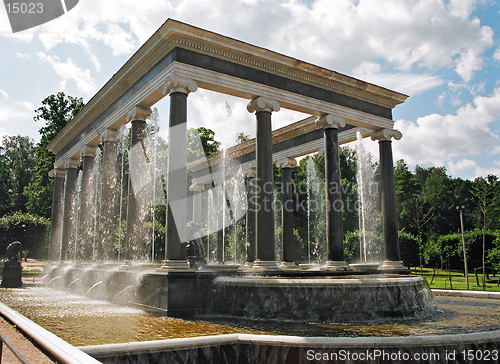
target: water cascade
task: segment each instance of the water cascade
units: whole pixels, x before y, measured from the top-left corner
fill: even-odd
[[[324,255],[326,251],[324,231],[325,225],[325,212],[323,206],[324,198],[322,188],[321,189],[322,184],[318,177],[313,158],[309,157],[307,160],[307,206],[308,228],[308,259],[309,263],[320,263],[324,260]]]
[[[378,191],[378,185],[374,180],[374,168],[371,162],[371,155],[365,150],[361,135],[358,131],[357,136],[356,150],[357,160],[357,182],[358,186],[357,190],[359,205],[359,227],[360,249],[360,260],[361,264],[380,263],[383,258],[383,248],[379,239],[380,223],[380,213],[378,209],[379,200]]]

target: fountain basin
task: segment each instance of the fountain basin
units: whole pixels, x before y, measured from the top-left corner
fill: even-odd
[[[349,322],[370,321],[387,317],[406,317],[420,312],[432,305],[432,294],[426,281],[420,277],[399,277],[395,276],[377,277],[372,276],[336,277],[281,278],[271,277],[216,277],[213,283],[216,293],[213,298],[213,313],[223,315],[260,319],[293,320],[315,322]]]
[[[61,265],[53,269],[46,279],[54,288],[67,289],[72,292],[95,298],[122,303],[132,303],[172,317],[186,318],[205,315],[238,317],[242,318],[318,322],[357,322],[388,317],[404,317],[411,316],[424,310],[432,304],[432,294],[426,280],[422,278],[391,274],[351,275],[318,275],[313,272],[295,272],[290,276],[271,276],[261,275],[250,277],[242,273],[202,271],[178,272],[174,271],[123,269],[116,267],[104,270],[102,265],[92,266],[75,266]]]

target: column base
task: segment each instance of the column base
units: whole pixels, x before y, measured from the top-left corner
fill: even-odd
[[[187,260],[162,260],[162,264],[161,267],[156,269],[157,272],[168,272],[172,271],[179,272],[194,272],[197,270],[196,269],[189,267]]]
[[[356,264],[352,264],[348,265],[355,271],[366,272],[373,272],[378,270],[380,266],[380,264],[378,263],[354,263]]]
[[[270,272],[270,273],[274,272],[278,272],[280,271],[275,261],[266,261],[256,260],[253,265],[251,270],[253,271],[251,272]]]
[[[248,273],[252,272],[252,267],[253,269],[254,262],[245,262],[245,264],[239,268],[240,273],[241,272]]]
[[[279,269],[286,270],[293,270],[298,268],[295,263],[296,262],[288,262],[282,261],[279,267]]]
[[[391,261],[385,260],[382,265],[377,269],[380,270],[385,270],[396,271],[394,270],[401,271],[407,271],[410,269],[409,268],[404,266],[402,262],[403,261]]]
[[[315,263],[301,263],[300,265],[299,263],[299,268],[303,270],[318,270],[320,266],[319,264]]]
[[[320,271],[344,271],[353,270],[348,265],[346,261],[327,261],[325,266],[321,267],[320,266]]]

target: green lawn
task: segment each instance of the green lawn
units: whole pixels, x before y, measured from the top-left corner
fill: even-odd
[[[450,272],[446,270],[437,269],[433,279],[433,270],[430,268],[422,268],[422,275],[427,281],[432,289],[448,289],[465,290],[467,289],[466,280],[461,271],[452,271]],[[469,272],[469,290],[475,290],[479,291],[483,290],[482,285],[482,273],[478,274],[479,284],[478,286],[474,272]],[[498,285],[498,276],[489,275],[489,279],[486,279],[486,291],[500,291],[500,287]],[[420,270],[417,266],[416,272],[412,267],[410,275],[413,276],[420,276]],[[451,276],[451,287],[450,284],[450,274]]]

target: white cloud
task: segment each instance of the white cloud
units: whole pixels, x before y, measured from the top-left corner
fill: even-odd
[[[221,142],[223,148],[228,148],[236,144],[236,135],[241,132],[246,134],[253,138],[256,133],[256,119],[255,115],[248,112],[246,108],[249,101],[247,100],[202,89],[198,89],[196,92],[189,95],[189,127],[207,126],[215,132],[216,139]],[[305,114],[281,108],[280,111],[272,113],[272,130],[277,129],[310,116]]]
[[[28,53],[24,53],[16,52],[16,54],[15,55],[20,58],[25,58],[30,59],[31,57],[32,56]]]
[[[5,99],[8,100],[9,98],[9,96],[7,92],[1,89],[0,90],[0,94],[2,94]]]
[[[0,102],[0,137],[7,135],[20,135],[25,136],[25,135],[38,141],[40,137],[38,133],[36,132],[37,128],[34,128],[33,113],[34,105],[27,101],[21,101],[17,102]],[[38,128],[44,125],[40,124]]]
[[[472,177],[471,179],[482,176],[484,177],[490,175],[500,175],[500,166],[498,167],[485,168],[480,166],[477,162],[469,159],[464,158],[455,163],[450,161],[448,165],[448,170],[452,175],[461,174],[465,172],[469,172]]]
[[[498,47],[494,54],[493,59],[496,61],[500,61],[500,47]]]
[[[428,74],[396,73],[383,73],[379,64],[372,62],[363,62],[360,66],[354,69],[352,75],[365,81],[369,82],[410,95],[411,96],[421,93],[444,83],[444,81],[439,76],[435,76]]]
[[[101,64],[97,56],[93,54],[91,54],[90,57],[90,59],[94,66],[97,72],[100,72]]]
[[[130,54],[152,34],[169,17],[265,47],[342,72],[350,72],[367,60],[381,58],[403,71],[408,71],[414,67],[453,67],[466,82],[482,67],[482,53],[493,44],[493,32],[490,27],[482,26],[479,20],[471,17],[476,1],[472,0],[451,0],[447,5],[441,0],[360,0],[355,2],[348,0],[316,0],[309,4],[302,3],[297,0],[239,0],[182,0],[174,1],[154,0],[143,2],[138,7],[136,1],[123,0],[118,4],[114,1],[87,0],[79,3],[78,8],[59,18],[40,26],[39,36],[48,51],[60,43],[78,44],[90,52],[90,40],[97,40],[110,48],[114,55]]]
[[[75,82],[78,89],[83,92],[88,93],[92,93],[96,91],[96,87],[95,83],[90,74],[90,69],[83,70],[76,66],[70,58],[67,58],[66,62],[62,62],[59,57],[55,56],[51,56],[47,55],[40,51],[37,55],[41,60],[47,62],[51,65],[53,69],[62,79],[60,86],[64,90],[67,81],[71,80]]]
[[[394,144],[396,159],[405,159],[409,165],[440,166],[450,163],[454,158],[483,153],[488,153],[499,144],[499,137],[491,131],[490,124],[500,119],[500,88],[497,88],[490,97],[479,96],[475,97],[472,103],[459,108],[455,115],[445,115],[433,114],[418,118],[416,122],[401,120],[395,121],[395,128],[401,131],[405,137],[399,142]]]

